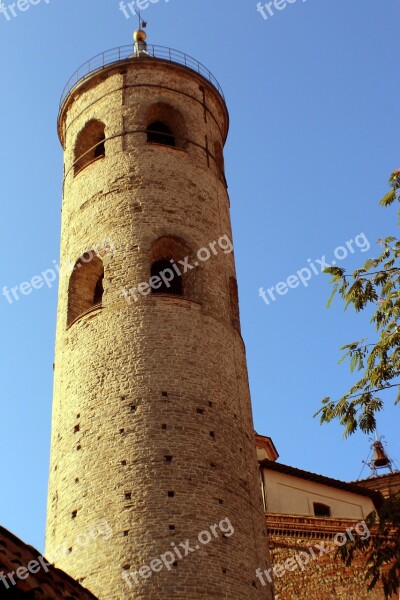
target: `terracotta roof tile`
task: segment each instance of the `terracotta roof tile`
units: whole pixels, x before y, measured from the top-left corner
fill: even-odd
[[[27,598],[31,598],[35,589],[35,597],[45,600],[98,600],[95,596],[62,570],[50,565],[47,572],[42,568],[35,574],[31,573],[27,579],[21,580],[15,578],[17,583],[14,587],[9,579],[10,600],[15,595],[11,592],[18,590],[20,596],[26,594]],[[25,543],[0,525],[0,573],[2,570],[7,582],[7,574],[21,566],[25,566],[31,561],[36,560],[43,555],[33,547]],[[0,598],[7,600],[7,588],[0,579]]]

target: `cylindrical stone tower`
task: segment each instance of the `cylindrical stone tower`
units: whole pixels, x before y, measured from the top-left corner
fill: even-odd
[[[271,600],[272,589],[261,585],[255,570],[268,568],[266,530],[258,479],[255,442],[244,345],[240,332],[238,302],[227,187],[224,174],[223,149],[228,130],[228,114],[222,91],[212,74],[198,62],[179,52],[146,44],[144,32],[135,32],[136,45],[104,53],[83,66],[70,81],[63,96],[57,127],[65,153],[60,275],[46,550],[48,557],[102,600],[152,600],[209,599]]]

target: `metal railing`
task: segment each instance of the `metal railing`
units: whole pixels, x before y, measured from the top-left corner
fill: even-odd
[[[214,75],[200,62],[186,54],[174,49],[166,47],[153,45],[148,44],[145,51],[135,52],[133,45],[122,46],[103,52],[92,58],[79,67],[70,78],[63,90],[60,102],[60,110],[75,85],[88,76],[96,71],[104,69],[110,65],[130,59],[135,60],[139,60],[147,58],[154,58],[164,60],[182,65],[200,74],[213,85],[224,99],[224,95],[221,87]]]

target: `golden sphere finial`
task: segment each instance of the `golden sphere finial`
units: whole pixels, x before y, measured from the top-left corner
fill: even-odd
[[[134,31],[133,37],[135,42],[145,42],[147,37],[147,36],[146,32],[141,29]]]

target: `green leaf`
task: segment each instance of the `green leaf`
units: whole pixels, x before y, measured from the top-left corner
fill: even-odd
[[[327,307],[328,308],[331,306],[333,299],[336,294],[339,287],[339,284],[335,284],[333,287],[331,295],[329,299],[328,298]]]
[[[381,199],[379,204],[382,206],[388,206],[392,204],[395,201],[396,197],[396,192],[393,190],[389,192]]]

